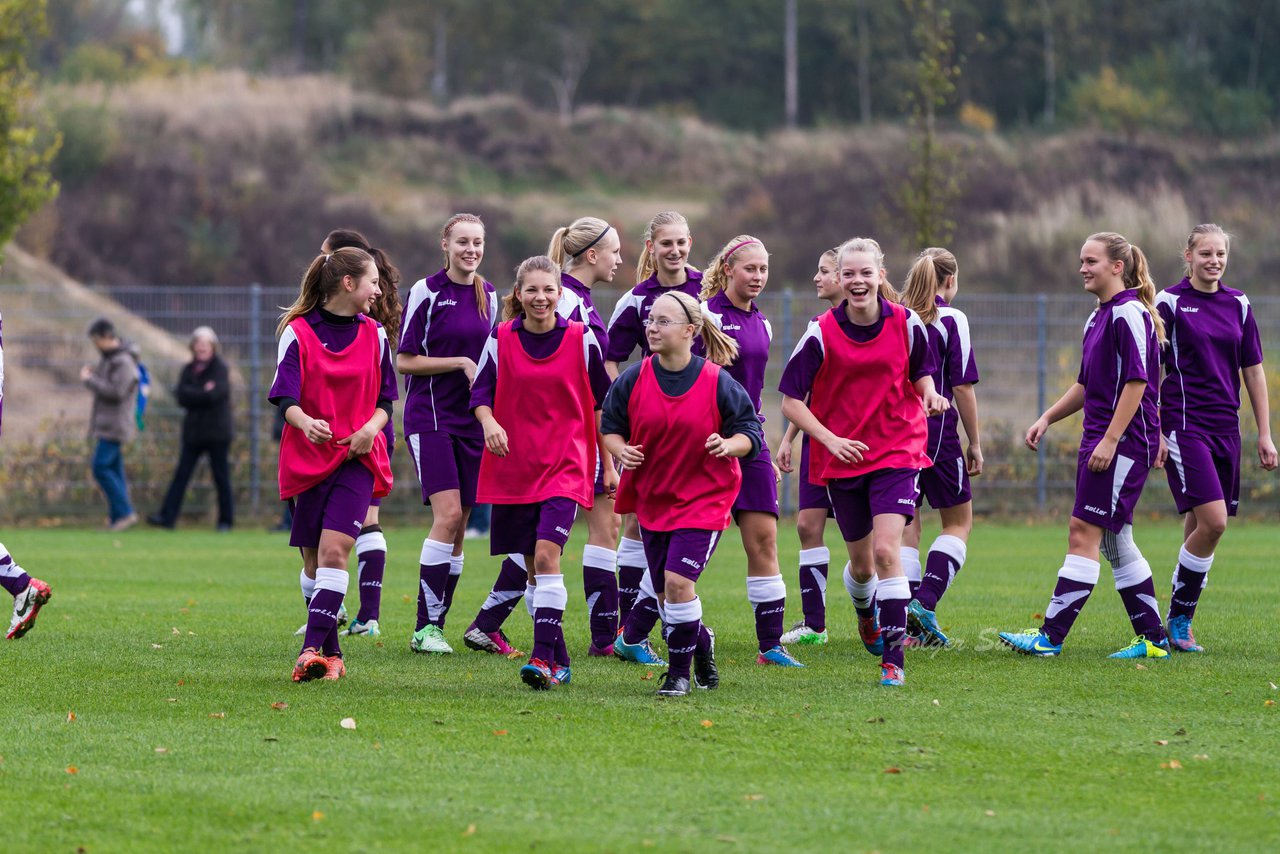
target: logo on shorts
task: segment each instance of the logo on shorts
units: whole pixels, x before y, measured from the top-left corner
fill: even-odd
[[[358,528],[362,528],[363,527],[363,523],[359,521],[355,521],[352,523],[354,527]]]
[[[1179,310],[1182,312],[1187,313],[1198,313],[1199,309],[1198,307],[1179,306]]]
[[[1086,505],[1083,509],[1087,511],[1101,516],[1105,516],[1109,515],[1106,511],[1090,505]]]
[[[687,557],[681,559],[681,562],[690,566],[696,569],[701,569],[700,565],[697,561]]]
[[[570,535],[570,531],[562,527],[556,526],[555,531],[568,537]]]
[[[916,502],[911,499],[904,499],[898,499],[896,503],[907,505],[912,507],[916,507]]]

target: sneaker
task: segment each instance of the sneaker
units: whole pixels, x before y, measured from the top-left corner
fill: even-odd
[[[324,674],[321,678],[328,681],[336,681],[346,675],[346,670],[344,660],[340,654],[326,658],[326,670]]]
[[[663,683],[656,693],[658,697],[663,698],[681,697],[689,695],[691,691],[690,686],[690,679],[683,677],[678,677],[674,676],[669,673],[663,673]]]
[[[926,645],[920,634],[914,634],[909,626],[904,637],[903,648],[920,648]]]
[[[549,690],[557,684],[553,673],[549,665],[541,659],[531,659],[527,664],[521,667],[520,674],[522,681],[534,690]]]
[[[782,635],[780,641],[782,645],[798,644],[811,645],[825,645],[828,641],[828,635],[825,629],[818,631],[810,628],[802,621],[794,625],[792,629]]]
[[[777,645],[766,651],[758,654],[757,664],[766,665],[773,665],[790,668],[802,668],[806,666],[797,660],[781,645]]]
[[[34,626],[38,612],[51,598],[51,588],[44,582],[36,578],[32,577],[27,588],[15,597],[11,622],[5,639],[17,639],[22,637]]]
[[[1042,629],[1029,629],[1022,632],[1000,632],[998,636],[1001,642],[1021,653],[1035,656],[1046,657],[1061,655],[1062,645],[1052,643]]]
[[[857,620],[859,636],[866,649],[872,656],[883,656],[884,644],[877,614],[868,617],[858,616]]]
[[[347,636],[366,636],[372,638],[380,637],[381,633],[380,626],[378,620],[374,619],[367,621],[361,621],[356,619],[351,621],[347,629],[341,633]]]
[[[904,672],[902,668],[896,665],[890,664],[881,664],[881,670],[880,685],[888,687],[899,687],[903,685],[905,680]]]
[[[714,654],[715,650],[715,633],[708,626],[707,631],[710,638],[710,643],[705,653],[695,649],[692,669],[693,685],[701,689],[710,690],[717,688],[720,680]]]
[[[508,639],[501,630],[491,633],[483,632],[473,623],[464,634],[463,640],[465,645],[470,649],[499,655],[521,657],[523,653],[511,646]]]
[[[1169,656],[1169,643],[1167,639],[1158,643],[1151,642],[1143,636],[1136,636],[1128,646],[1108,656],[1110,658],[1124,659],[1143,658],[1165,658]]]
[[[551,668],[553,680],[557,686],[570,684],[571,679],[571,670],[569,666],[565,665],[559,665],[553,663]]]
[[[410,645],[411,651],[416,653],[451,654],[453,650],[446,640],[441,628],[432,624],[428,624],[420,630],[414,633],[411,638]]]
[[[340,604],[337,616],[336,627],[340,629],[348,624],[349,616],[344,604]],[[307,624],[304,623],[294,632],[294,636],[303,636],[306,634]]]
[[[309,647],[303,649],[297,660],[292,675],[293,681],[298,682],[309,681],[322,678],[327,675],[329,667],[328,660],[315,648]]]
[[[1167,628],[1169,644],[1171,651],[1199,653],[1205,651],[1203,647],[1197,643],[1191,629],[1192,618],[1187,615],[1169,618]]]
[[[169,521],[158,513],[147,515],[146,520],[147,524],[151,526],[172,530],[175,528],[175,524]]]
[[[613,654],[620,659],[640,664],[655,666],[665,666],[666,662],[656,654],[647,638],[636,644],[630,644],[625,641],[623,635],[619,633],[613,645]]]
[[[136,511],[120,518],[108,524],[107,531],[112,532],[120,532],[129,529],[138,523],[139,519]]]
[[[950,640],[940,629],[937,622],[935,611],[924,608],[917,599],[912,599],[908,606],[907,611],[908,628],[916,631],[927,644],[945,647],[950,647]]]

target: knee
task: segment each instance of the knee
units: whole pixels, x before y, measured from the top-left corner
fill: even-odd
[[[322,566],[343,570],[347,570],[348,549],[332,544],[322,544],[318,550],[318,564]]]
[[[1207,519],[1197,520],[1197,524],[1196,529],[1197,533],[1206,538],[1215,544],[1219,541],[1226,531],[1227,525],[1227,517],[1225,515],[1215,515]]]
[[[895,565],[900,559],[900,547],[897,543],[877,542],[874,546],[873,553],[873,557],[875,565],[878,570],[886,569]]]
[[[1069,524],[1069,548],[1073,550],[1084,549],[1093,546],[1098,538],[1099,529],[1077,518],[1072,517]]]
[[[534,559],[534,570],[536,575],[555,574],[560,574],[560,553],[558,549],[538,547],[535,552]]]
[[[797,533],[803,547],[808,543],[813,543],[822,540],[824,526],[820,523],[816,523],[812,520],[807,518],[802,518],[797,520]]]
[[[673,573],[666,573],[664,589],[664,594],[666,601],[678,603],[692,601],[695,596],[695,586],[693,581]]]
[[[455,505],[437,509],[433,507],[435,523],[444,529],[449,541],[453,540],[462,527],[463,513],[461,506]]]

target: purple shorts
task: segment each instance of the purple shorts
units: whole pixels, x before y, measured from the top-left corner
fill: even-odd
[[[767,445],[762,445],[760,453],[749,462],[741,462],[742,481],[739,492],[731,509],[736,520],[738,512],[761,512],[771,514],[776,518],[779,514],[778,489],[775,471]]]
[[[394,449],[394,433],[390,433],[392,438],[389,438],[387,447],[388,449],[388,461],[390,462]],[[370,505],[372,507],[380,507],[384,498],[372,498]]]
[[[374,485],[374,474],[358,459],[345,462],[323,481],[295,497],[293,501],[293,519],[289,545],[301,548],[315,548],[319,546],[322,530],[332,530],[355,538],[359,536],[371,502]]]
[[[1221,500],[1226,502],[1228,516],[1236,516],[1239,504],[1241,443],[1239,435],[1209,435],[1201,433],[1174,430],[1164,437],[1169,451],[1165,469],[1178,514],[1185,514],[1197,506]]]
[[[938,510],[965,504],[972,500],[969,477],[967,473],[966,462],[963,457],[935,460],[933,467],[921,469],[919,482],[922,494],[917,506],[926,498],[931,508]]]
[[[654,590],[661,593],[665,587],[664,573],[669,571],[696,582],[714,551],[723,532],[698,529],[679,529],[672,531],[650,531],[641,527],[641,536]]]
[[[1108,469],[1096,474],[1087,468],[1093,445],[1081,447],[1078,457],[1075,504],[1072,513],[1073,517],[1118,534],[1126,524],[1130,524],[1149,471],[1146,463],[1117,453]]]
[[[461,507],[473,507],[475,503],[481,456],[484,448],[484,440],[457,436],[444,431],[431,431],[409,435],[407,443],[420,480],[423,504],[430,504],[430,495],[449,490],[459,490]]]
[[[570,535],[578,507],[577,503],[568,498],[556,497],[540,502],[524,504],[493,504],[490,529],[491,555],[518,554],[528,556],[535,554],[536,541],[545,540],[557,544],[562,550]]]
[[[798,471],[799,485],[799,498],[798,509],[802,511],[813,509],[822,509],[827,511],[828,517],[834,517],[829,495],[825,487],[811,483],[809,479],[809,457],[810,439],[808,435],[803,434],[801,444],[801,453]]]
[[[834,513],[844,542],[857,542],[872,533],[874,516],[896,514],[904,515],[909,522],[914,516],[919,496],[918,469],[893,468],[878,470],[854,477],[836,479],[829,482],[828,490]]]

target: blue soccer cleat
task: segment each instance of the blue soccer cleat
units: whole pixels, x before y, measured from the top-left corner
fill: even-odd
[[[941,630],[938,625],[935,612],[927,609],[916,599],[912,599],[907,608],[908,632],[914,629],[916,634],[922,637],[924,644],[946,647],[950,647],[950,640]]]
[[[1114,659],[1124,659],[1165,658],[1169,656],[1169,643],[1167,639],[1159,643],[1154,643],[1148,640],[1143,636],[1138,636],[1126,647],[1108,656]]]
[[[1184,616],[1171,617],[1168,621],[1167,629],[1171,651],[1201,653],[1205,651],[1203,647],[1197,643],[1191,629],[1192,617]]]
[[[570,684],[571,679],[571,668],[566,665],[552,664],[552,678],[557,686]]]
[[[884,651],[884,643],[877,613],[875,615],[866,617],[862,616],[857,616],[857,623],[859,636],[867,651],[874,656],[882,656]]]
[[[557,684],[550,666],[541,659],[531,659],[527,664],[521,667],[520,674],[522,681],[534,690],[549,690]]]
[[[903,685],[905,681],[905,677],[903,669],[897,665],[889,664],[882,664],[881,671],[880,685],[887,687],[899,687]]]
[[[1062,650],[1062,644],[1053,644],[1042,629],[1029,629],[1022,632],[1000,632],[998,636],[1001,642],[1021,653],[1041,657],[1048,657],[1060,655]]]
[[[666,662],[656,654],[647,638],[636,644],[629,644],[624,639],[624,635],[620,633],[615,640],[613,647],[613,652],[615,656],[623,660],[645,665],[656,666],[666,666]]]
[[[766,651],[759,653],[757,659],[757,664],[766,665],[771,665],[790,668],[802,668],[806,666],[797,660],[782,645],[777,645]]]

